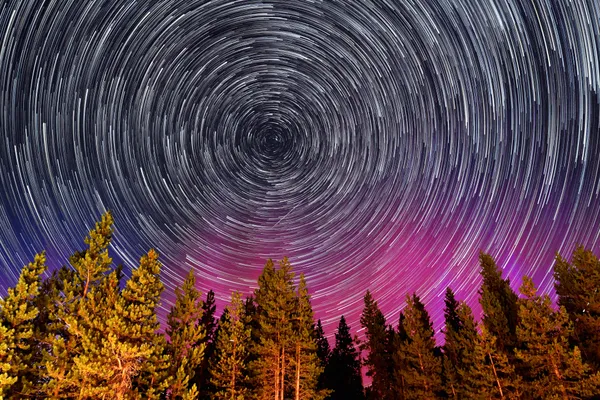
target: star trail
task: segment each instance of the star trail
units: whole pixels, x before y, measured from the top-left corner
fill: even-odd
[[[289,0],[137,1],[7,0],[0,7],[0,273],[2,292],[15,283],[20,268],[45,248],[54,267],[66,262],[97,218],[109,208],[115,217],[114,258],[131,270],[145,251],[156,247],[164,264],[162,277],[170,294],[193,267],[202,290],[214,289],[222,303],[234,289],[250,293],[267,258],[289,257],[297,272],[305,272],[316,312],[331,335],[342,313],[356,331],[364,292],[370,288],[391,323],[395,323],[407,293],[417,292],[427,304],[439,331],[442,324],[443,291],[450,286],[473,307],[477,304],[479,249],[491,253],[517,288],[523,275],[531,275],[544,292],[552,292],[552,263],[556,251],[568,257],[578,242],[598,253],[600,244],[600,4],[593,0],[562,1],[526,0]],[[172,299],[165,297],[163,308],[168,309]]]

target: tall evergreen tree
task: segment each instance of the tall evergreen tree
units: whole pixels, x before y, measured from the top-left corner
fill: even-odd
[[[204,337],[199,341],[198,346],[204,346],[204,356],[202,362],[197,366],[194,379],[193,380],[200,391],[200,399],[206,400],[210,397],[210,393],[212,389],[210,382],[209,365],[210,361],[213,357],[214,350],[216,345],[216,331],[217,327],[215,295],[213,290],[209,290],[202,305],[202,314],[200,320],[200,324],[203,328],[205,332]]]
[[[245,320],[244,305],[239,292],[233,292],[231,302],[226,308],[219,326],[214,357],[210,365],[211,382],[215,390],[210,398],[218,400],[243,400],[247,392],[246,382],[248,378],[246,369],[248,353],[247,345],[250,338],[250,330]]]
[[[339,323],[335,337],[335,346],[332,352],[326,367],[327,387],[333,391],[329,398],[332,400],[364,400],[361,371],[360,359],[360,355],[350,334],[350,328],[347,324],[343,315]]]
[[[369,396],[374,399],[382,400],[390,398],[389,387],[391,386],[390,367],[392,360],[389,350],[387,327],[385,318],[378,305],[369,291],[367,291],[364,297],[364,308],[360,320],[360,324],[365,330],[365,340],[361,346],[361,350],[368,351],[364,363],[367,368],[366,375],[372,378],[372,383],[369,392]]]
[[[317,352],[317,345],[314,335],[314,319],[313,312],[304,275],[301,273],[297,293],[297,300],[293,323],[294,332],[293,355],[292,365],[294,373],[294,399],[318,400],[326,398],[327,391],[318,388],[318,381],[324,369],[321,365]]]
[[[401,400],[406,399],[406,393],[407,389],[404,374],[401,372],[407,370],[408,366],[406,355],[404,351],[409,339],[405,324],[406,317],[403,312],[400,312],[398,326],[393,341],[391,349],[392,353],[394,370],[392,377],[392,392],[395,393],[395,398]]]
[[[442,376],[445,389],[449,397],[454,398],[458,398],[458,392],[457,388],[459,381],[458,371],[461,354],[460,342],[462,331],[462,324],[458,314],[459,303],[455,298],[454,292],[448,287],[445,294],[445,307],[444,311],[445,323],[444,333],[445,337],[445,342],[443,348],[444,355],[443,362],[443,372]]]
[[[258,342],[254,347],[255,356],[251,366],[254,380],[253,384],[256,390],[255,397],[259,400],[283,400],[285,396],[291,394],[290,375],[289,365],[292,348],[293,327],[292,320],[296,305],[296,299],[292,268],[288,260],[284,258],[279,264],[280,268],[276,270],[272,260],[268,260],[258,281],[259,288],[254,292],[257,306]]]
[[[99,284],[92,287],[88,292],[88,296],[78,312],[79,318],[73,318],[69,326],[69,331],[80,338],[83,350],[73,358],[74,363],[73,374],[78,380],[78,398],[105,398],[126,399],[135,398],[158,399],[168,386],[169,358],[166,352],[166,342],[164,336],[158,333],[159,325],[155,312],[163,287],[159,278],[160,266],[157,253],[152,250],[141,258],[139,267],[133,271],[122,292],[119,289],[119,269],[115,271]]]
[[[512,350],[515,346],[516,342],[516,328],[518,321],[518,308],[517,301],[518,297],[511,287],[509,279],[502,279],[500,270],[491,256],[482,252],[479,255],[481,270],[481,274],[483,279],[481,288],[479,292],[483,315],[482,321],[487,330],[497,338],[497,345],[507,353],[512,356]]]
[[[558,311],[553,310],[549,295],[539,296],[532,280],[525,276],[520,291],[526,298],[520,301],[520,324],[517,328],[517,336],[521,345],[516,354],[526,367],[527,374],[525,378],[526,392],[534,399],[559,398],[566,400],[576,398],[589,398],[600,391],[600,374],[591,375],[589,366],[583,362],[578,348],[571,349],[568,342],[573,329],[565,309],[561,307]]]
[[[200,323],[203,311],[203,303],[200,297],[201,296],[195,285],[196,279],[191,269],[181,289],[176,287],[176,301],[167,317],[168,326],[166,332],[169,337],[168,351],[171,356],[170,374],[173,378],[169,389],[170,399],[180,399],[185,395],[192,397],[198,396],[198,387],[192,383],[196,368],[203,362],[205,346],[203,340],[206,334],[204,326]]]
[[[440,376],[441,370],[441,362],[435,353],[436,347],[433,328],[429,315],[419,297],[414,294],[406,297],[407,305],[404,311],[405,317],[404,325],[407,333],[408,339],[402,349],[405,354],[406,369],[399,371],[403,376],[406,387],[406,399],[434,399],[441,386]]]
[[[314,331],[315,338],[317,345],[317,355],[320,361],[322,367],[324,368],[328,361],[331,353],[330,345],[327,339],[320,319],[319,318],[315,327],[315,333]]]
[[[74,396],[79,395],[82,378],[76,373],[74,360],[76,356],[83,353],[81,333],[76,331],[76,326],[83,323],[81,313],[88,309],[85,306],[89,292],[105,280],[112,267],[112,262],[108,250],[113,234],[113,219],[110,212],[106,212],[91,231],[85,240],[86,250],[76,252],[70,259],[70,267],[63,267],[59,270],[57,287],[60,291],[53,305],[55,312],[49,315],[46,333],[46,347],[41,364],[41,373],[46,376],[39,391],[43,397],[54,398]]]
[[[46,269],[46,254],[42,253],[35,256],[34,261],[25,266],[22,270],[15,288],[9,288],[7,295],[0,300],[0,398],[18,398],[23,397],[30,392],[32,383],[31,378],[35,376],[35,368],[34,361],[36,341],[34,323],[39,313],[36,302],[40,293],[41,275]]]
[[[485,399],[494,398],[494,382],[493,371],[485,367],[486,357],[477,332],[477,326],[470,308],[466,303],[462,302],[455,306],[453,301],[447,302],[447,308],[456,312],[446,313],[450,316],[455,316],[454,324],[450,323],[450,328],[446,328],[447,341],[452,341],[448,347],[450,355],[444,354],[444,359],[446,363],[452,362],[452,368],[447,367],[445,371],[452,371],[451,380],[447,380],[445,389],[449,398],[462,399]],[[452,321],[452,317],[447,319]],[[449,299],[453,297],[448,295]]]
[[[319,360],[319,366],[323,369],[323,373],[319,377],[317,385],[317,389],[327,389],[327,380],[326,373],[325,369],[329,361],[330,356],[331,352],[330,346],[328,340],[325,335],[323,327],[320,318],[315,327],[314,331],[314,335],[317,347],[316,349],[316,353]]]
[[[593,253],[582,246],[578,246],[572,254],[572,263],[570,263],[557,254],[554,268],[555,286],[558,297],[558,304],[564,307],[574,325],[574,330],[572,340],[580,349],[585,360],[591,363],[595,371],[600,369],[600,318],[600,261]]]

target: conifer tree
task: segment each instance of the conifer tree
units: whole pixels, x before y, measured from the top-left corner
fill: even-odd
[[[443,348],[444,355],[443,362],[443,373],[442,377],[446,392],[450,398],[458,398],[458,393],[457,389],[458,383],[458,371],[461,353],[460,344],[460,339],[462,327],[461,321],[458,315],[458,310],[459,304],[455,297],[454,292],[448,287],[445,294],[445,311],[444,309],[445,325],[444,331],[445,341]]]
[[[23,397],[30,390],[32,374],[35,377],[33,361],[36,349],[34,322],[39,313],[36,302],[40,293],[41,275],[46,269],[46,255],[42,253],[35,256],[34,261],[25,266],[21,272],[16,286],[9,289],[7,295],[0,300],[0,398],[16,398]]]
[[[178,399],[186,395],[198,394],[198,388],[192,382],[195,370],[203,361],[205,346],[203,342],[205,335],[204,326],[200,323],[203,311],[203,303],[200,297],[201,296],[195,285],[196,279],[191,269],[181,288],[175,289],[176,301],[167,317],[168,326],[166,332],[170,339],[168,350],[171,357],[170,375],[173,379],[169,389],[170,399]]]
[[[361,350],[368,352],[364,362],[367,367],[366,375],[372,378],[372,383],[369,392],[370,398],[382,400],[389,398],[389,388],[391,384],[390,369],[390,364],[392,360],[389,350],[387,327],[385,318],[378,305],[369,291],[367,291],[364,297],[364,308],[360,320],[360,324],[365,330],[365,340],[361,346]]]
[[[315,327],[314,331],[314,335],[316,343],[316,353],[319,360],[319,366],[323,369],[323,373],[319,376],[317,386],[318,389],[327,389],[327,379],[325,370],[330,358],[331,351],[328,340],[325,335],[323,327],[320,318]]]
[[[166,389],[169,383],[168,373],[169,363],[164,336],[158,333],[159,325],[155,312],[163,287],[159,279],[160,266],[157,253],[153,250],[141,258],[139,267],[133,271],[122,292],[119,289],[120,269],[115,270],[101,283],[92,287],[88,292],[88,296],[78,311],[79,319],[73,319],[68,330],[80,338],[82,351],[74,357],[74,375],[79,380],[77,398],[105,398],[126,399],[134,398],[157,399]]]
[[[600,390],[600,374],[591,375],[589,366],[582,362],[581,355],[577,347],[571,350],[568,341],[573,329],[565,309],[561,307],[558,311],[553,310],[549,295],[539,296],[532,280],[528,277],[524,277],[520,291],[526,298],[520,301],[520,323],[517,329],[517,337],[521,346],[516,352],[517,356],[524,364],[527,373],[525,377],[526,392],[535,399],[550,398],[560,398],[566,400],[574,398],[589,398]]]
[[[406,388],[406,399],[434,399],[441,386],[440,376],[441,368],[441,362],[435,353],[436,345],[431,321],[429,315],[419,297],[413,294],[413,296],[407,296],[407,306],[404,311],[405,317],[404,326],[408,335],[408,339],[402,349],[407,367],[399,372],[403,375]]]
[[[201,363],[197,366],[194,379],[193,380],[200,391],[200,399],[205,400],[209,398],[212,390],[210,382],[209,365],[213,355],[216,344],[216,339],[217,321],[215,316],[216,312],[215,296],[214,291],[209,290],[202,305],[202,315],[200,319],[200,324],[203,328],[205,332],[204,336],[197,345],[204,345],[204,356]]]
[[[570,263],[557,254],[554,268],[555,286],[559,305],[564,307],[574,325],[574,331],[571,340],[579,347],[585,360],[591,363],[595,370],[600,369],[600,318],[600,262],[594,254],[580,245],[574,251],[572,257],[572,263]]]
[[[317,352],[317,345],[314,335],[314,319],[313,312],[304,275],[301,273],[298,287],[296,309],[294,315],[293,326],[294,330],[293,357],[292,366],[294,373],[294,399],[318,400],[326,397],[327,391],[318,389],[318,381],[324,369],[321,365]]]
[[[477,326],[470,307],[461,301],[455,308],[451,300],[449,309],[455,309],[456,320],[454,325],[450,324],[451,328],[447,329],[453,334],[447,336],[451,341],[451,356],[444,355],[446,362],[450,362],[451,357],[453,357],[452,381],[453,385],[446,385],[446,391],[449,398],[464,399],[493,398],[494,386],[493,371],[485,367],[486,359],[477,330]]]
[[[322,367],[324,368],[328,361],[331,352],[329,343],[325,335],[323,327],[320,319],[319,318],[315,327],[315,331],[314,333],[317,346],[317,355],[320,361]]]
[[[211,398],[217,400],[243,400],[247,394],[246,380],[248,379],[246,370],[248,353],[247,345],[250,338],[250,330],[245,320],[244,307],[239,291],[232,294],[231,302],[226,308],[221,319],[219,326],[215,350],[215,356],[210,365],[211,382],[215,390]]]
[[[511,356],[516,343],[516,328],[518,320],[518,315],[517,294],[510,288],[510,279],[502,279],[500,270],[491,256],[481,252],[479,257],[483,282],[479,292],[480,296],[480,303],[482,307],[483,313],[482,321],[487,330],[496,337],[496,342],[500,349]]]
[[[402,372],[408,369],[406,356],[404,350],[409,338],[406,330],[405,323],[406,318],[403,312],[400,312],[398,326],[396,331],[394,337],[391,349],[392,353],[394,370],[392,377],[392,390],[395,394],[395,399],[404,400],[406,397],[406,387],[404,375]]]
[[[335,346],[330,356],[329,361],[326,367],[327,387],[333,391],[329,398],[332,400],[364,400],[362,381],[360,359],[360,355],[350,334],[350,328],[347,324],[343,315],[339,323],[335,337]]]
[[[76,330],[82,318],[79,314],[85,310],[84,304],[90,291],[104,280],[112,267],[112,260],[109,255],[108,248],[112,239],[113,229],[113,219],[110,212],[106,212],[96,224],[85,239],[86,249],[75,253],[70,259],[70,267],[63,266],[59,271],[57,282],[54,287],[61,291],[48,305],[53,308],[54,312],[48,316],[45,345],[46,349],[43,353],[40,371],[46,377],[38,391],[42,396],[50,398],[71,397],[78,395],[83,377],[78,376],[74,361],[75,356],[83,353],[81,333]]]
[[[282,400],[291,392],[289,363],[292,350],[293,325],[292,320],[296,305],[295,289],[292,281],[293,275],[289,261],[285,258],[279,263],[280,267],[277,271],[272,260],[268,260],[258,281],[259,288],[254,292],[257,306],[258,341],[255,345],[253,350],[255,354],[251,366],[256,399],[261,400],[266,399]]]

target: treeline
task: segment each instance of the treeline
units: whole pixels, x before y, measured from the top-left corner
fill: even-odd
[[[85,238],[86,249],[75,253],[66,265],[45,278],[46,262],[43,252],[23,268],[17,284],[0,301],[0,398],[63,399],[216,399],[298,400],[511,399],[595,399],[600,391],[600,261],[590,252],[578,247],[570,263],[557,255],[554,270],[559,307],[554,307],[548,295],[539,296],[531,279],[525,277],[518,296],[489,255],[480,254],[482,285],[479,291],[483,315],[481,323],[477,323],[467,303],[457,301],[451,288],[446,290],[444,346],[437,346],[430,316],[418,295],[409,295],[396,325],[388,323],[370,292],[366,293],[360,322],[365,337],[355,338],[342,315],[331,349],[320,321],[315,322],[304,276],[296,278],[286,258],[277,265],[268,260],[253,295],[244,299],[236,292],[218,320],[212,290],[204,297],[197,291],[192,271],[177,292],[163,333],[155,313],[163,290],[157,252],[150,250],[126,280],[120,266],[114,266],[108,251],[112,236],[112,216],[107,212]],[[361,367],[373,382],[363,389]]]

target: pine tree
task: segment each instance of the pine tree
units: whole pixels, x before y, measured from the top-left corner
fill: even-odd
[[[479,292],[483,315],[482,321],[487,330],[497,338],[497,345],[506,353],[512,356],[512,350],[515,346],[516,342],[516,328],[518,321],[518,315],[517,294],[510,288],[510,279],[502,279],[501,272],[490,255],[481,252],[479,256],[483,281]]]
[[[579,245],[573,253],[571,264],[557,254],[554,268],[555,286],[559,305],[564,307],[574,325],[572,342],[578,346],[585,360],[591,363],[595,370],[600,369],[600,318],[600,260],[590,251]]]
[[[392,359],[389,349],[387,328],[385,318],[369,290],[364,297],[364,308],[360,320],[360,324],[365,330],[365,340],[360,349],[368,352],[364,363],[367,368],[366,375],[372,378],[372,383],[368,394],[374,399],[383,400],[389,398],[389,387],[391,386],[390,365]]]
[[[243,303],[239,292],[233,292],[230,303],[224,312],[219,326],[215,351],[215,356],[210,366],[211,382],[215,390],[211,398],[217,400],[243,400],[246,396],[247,389],[245,384],[248,377],[246,373],[248,352],[247,345],[250,338],[250,330],[245,319]]]
[[[448,287],[445,296],[445,308],[444,312],[445,320],[445,330],[444,328],[445,342],[443,348],[444,355],[443,362],[443,382],[447,395],[451,398],[458,398],[458,392],[457,387],[459,383],[458,371],[461,353],[460,343],[460,339],[462,327],[461,321],[458,315],[458,310],[459,304],[455,297],[454,292]]]
[[[429,315],[419,297],[413,294],[413,296],[407,296],[407,306],[404,311],[405,317],[404,325],[407,333],[408,339],[402,349],[405,354],[406,369],[399,371],[403,376],[406,388],[406,399],[434,399],[441,385],[440,377],[441,369],[441,362],[435,353],[436,347],[433,328]]]
[[[456,318],[455,323],[451,329],[453,333],[450,337],[452,342],[451,346],[454,357],[453,363],[454,385],[446,388],[447,393],[450,398],[463,399],[488,399],[493,397],[494,381],[492,371],[484,366],[486,362],[486,356],[480,343],[480,338],[477,332],[477,326],[470,308],[466,303],[461,302],[455,308],[452,304],[449,308],[454,309]],[[445,360],[451,360],[446,355]]]
[[[324,368],[328,361],[331,352],[329,343],[325,335],[323,327],[320,319],[319,318],[315,327],[315,331],[314,334],[317,345],[317,355],[320,361],[322,367]]]
[[[46,254],[42,253],[35,256],[34,261],[23,268],[15,287],[9,289],[7,294],[0,302],[0,398],[19,398],[25,394],[32,383],[30,379],[36,366],[32,365],[36,350],[34,322],[39,313],[35,303],[40,293],[41,275],[46,269]]]
[[[325,375],[327,378],[327,387],[333,391],[329,398],[332,400],[364,400],[362,381],[360,359],[360,355],[355,345],[350,333],[350,328],[347,324],[343,315],[339,323],[337,331],[335,335],[335,346],[330,356],[329,361],[326,367]]]
[[[516,353],[518,358],[524,363],[527,374],[525,378],[526,392],[536,399],[549,398],[560,398],[565,400],[586,397],[598,392],[600,381],[600,374],[591,375],[589,366],[582,362],[581,355],[577,347],[571,350],[568,341],[573,329],[565,309],[561,307],[558,311],[553,310],[549,295],[539,296],[532,280],[528,277],[524,277],[520,291],[526,298],[520,301],[520,324],[517,328],[517,337],[521,346]]]
[[[81,334],[76,328],[82,320],[79,313],[84,311],[88,295],[91,290],[105,280],[112,267],[112,262],[108,250],[113,234],[113,219],[110,212],[106,212],[89,233],[85,240],[86,250],[76,252],[70,259],[70,267],[63,266],[59,271],[53,288],[61,293],[54,293],[54,298],[50,299],[48,305],[54,312],[48,315],[47,326],[45,330],[46,335],[43,356],[39,372],[46,377],[39,388],[40,395],[49,398],[76,396],[80,391],[81,382],[86,381],[84,377],[78,376],[74,361],[75,356],[83,352]]]
[[[200,323],[203,311],[203,303],[200,298],[200,294],[195,285],[196,279],[191,269],[181,289],[176,289],[176,301],[167,317],[168,326],[166,332],[170,339],[168,350],[171,357],[171,363],[170,374],[173,378],[169,389],[170,399],[179,399],[187,393],[197,393],[198,389],[192,382],[196,368],[202,363],[204,357],[205,343],[203,343],[205,336],[204,326]]]
[[[407,370],[408,366],[405,352],[404,351],[409,339],[408,334],[406,330],[405,323],[406,318],[403,312],[400,312],[398,325],[391,347],[394,370],[392,377],[392,392],[395,393],[395,398],[401,400],[406,399],[406,393],[407,389],[403,371]]]
[[[254,292],[257,306],[258,340],[253,349],[254,355],[251,365],[253,380],[253,386],[256,390],[255,397],[259,400],[268,399],[283,400],[287,394],[291,394],[289,362],[292,349],[293,326],[292,320],[296,305],[295,289],[292,281],[293,275],[289,261],[285,257],[280,263],[280,268],[276,270],[272,260],[268,260],[258,281],[259,288]]]
[[[294,350],[292,366],[294,373],[294,399],[318,400],[326,398],[327,391],[318,389],[318,381],[324,369],[321,365],[317,352],[317,345],[314,335],[314,319],[313,312],[304,275],[301,273],[297,293],[297,300],[293,323],[294,333]]]
[[[81,303],[81,307],[69,330],[80,338],[83,351],[74,357],[74,374],[79,380],[77,398],[104,398],[127,399],[135,398],[158,399],[166,389],[169,383],[168,373],[169,363],[164,336],[158,333],[159,325],[155,312],[163,287],[159,279],[160,267],[157,253],[151,250],[147,255],[141,258],[139,267],[133,271],[122,292],[119,289],[120,270],[115,270],[104,281],[90,289],[86,301]]]
[[[327,379],[325,370],[330,358],[331,351],[328,340],[325,335],[323,327],[320,318],[315,327],[314,331],[314,335],[316,343],[316,353],[319,360],[319,366],[323,369],[323,373],[318,378],[317,388],[321,390],[324,389],[328,389],[327,384]]]
[[[214,291],[209,290],[202,305],[202,315],[200,319],[200,324],[203,328],[205,332],[204,336],[197,345],[204,345],[204,356],[202,361],[196,369],[195,376],[193,381],[200,390],[200,399],[207,400],[213,390],[210,383],[209,364],[213,356],[216,343],[216,336],[217,322],[215,317],[216,311],[215,296]]]

